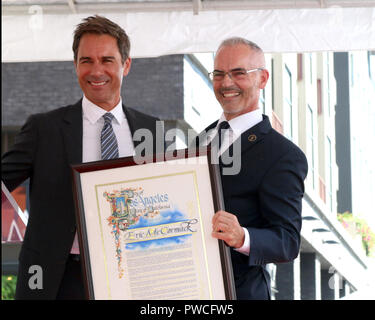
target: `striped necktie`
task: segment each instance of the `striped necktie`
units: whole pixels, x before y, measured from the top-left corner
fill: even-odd
[[[114,118],[113,114],[112,114],[108,112],[107,113],[103,115],[103,117],[105,121],[103,128],[101,132],[101,149],[102,159],[105,160],[109,159],[118,158],[119,156],[118,145],[117,141],[112,125],[112,119]]]

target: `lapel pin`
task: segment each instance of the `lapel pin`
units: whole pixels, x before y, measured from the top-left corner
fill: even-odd
[[[248,139],[250,142],[254,142],[257,138],[255,134],[250,134],[252,135],[249,135]]]

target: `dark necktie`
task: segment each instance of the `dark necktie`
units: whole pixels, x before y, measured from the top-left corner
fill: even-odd
[[[112,123],[112,119],[114,118],[113,114],[112,114],[108,112],[107,113],[103,115],[103,117],[105,121],[103,128],[101,132],[101,149],[102,159],[105,160],[109,159],[118,158],[119,156],[118,146],[116,137],[113,130]]]
[[[224,136],[225,131],[229,129],[230,127],[229,123],[226,121],[224,121],[219,124],[218,131],[219,146],[219,151],[220,149],[222,144],[222,140]]]

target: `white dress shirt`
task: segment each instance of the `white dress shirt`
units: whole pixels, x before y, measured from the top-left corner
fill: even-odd
[[[107,111],[94,104],[84,96],[82,101],[83,123],[82,150],[82,163],[101,160],[101,132],[104,125],[104,120],[103,116]],[[119,157],[133,156],[135,154],[135,150],[131,133],[128,122],[122,108],[122,101],[120,97],[118,105],[110,111],[114,116],[112,122],[112,126],[118,143],[119,153]],[[72,254],[79,254],[78,238],[76,233],[73,245],[71,251]]]
[[[234,141],[240,137],[242,133],[259,123],[263,120],[262,113],[260,109],[256,109],[256,110],[249,112],[234,118],[228,121],[230,127],[227,131],[223,138],[221,149],[218,151],[220,156]],[[244,227],[243,229],[245,233],[245,238],[243,246],[235,250],[244,254],[249,255],[250,251],[250,238],[248,230]],[[217,134],[220,123],[227,120],[223,112],[220,118],[215,129],[209,134],[207,141],[209,143]]]
[[[234,118],[229,121],[230,128],[224,136],[219,154],[220,155],[238,138],[242,135],[241,134],[262,121],[263,120],[262,116],[262,112],[260,109],[256,109],[256,110],[249,112]],[[209,135],[207,140],[207,144],[211,142],[216,135],[217,134],[220,123],[227,120],[223,112],[219,119],[215,129],[211,131]]]
[[[104,125],[104,120],[103,116],[107,111],[94,104],[84,96],[82,101],[83,117],[82,160],[83,162],[87,162],[101,160],[101,144],[100,139],[101,135],[101,131]],[[110,111],[114,116],[112,122],[112,126],[118,143],[119,153],[119,157],[131,156],[135,155],[135,151],[131,133],[128,122],[123,111],[121,97],[118,105]]]

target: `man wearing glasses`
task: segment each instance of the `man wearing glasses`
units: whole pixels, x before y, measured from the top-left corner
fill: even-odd
[[[210,73],[216,97],[223,109],[223,113],[219,120],[208,127],[200,136],[199,142],[205,139],[213,147],[219,139],[218,153],[223,190],[225,210],[216,212],[213,218],[213,237],[223,240],[230,247],[237,295],[237,299],[270,299],[270,277],[266,269],[266,264],[285,262],[295,259],[299,253],[300,239],[302,200],[304,192],[304,180],[307,174],[307,161],[305,155],[296,145],[273,129],[267,116],[263,115],[258,105],[260,90],[265,88],[269,77],[262,49],[254,43],[242,38],[231,38],[222,42],[215,56],[214,71]],[[233,153],[233,161],[240,161],[240,171],[230,174],[223,172],[227,165],[223,159],[226,153]],[[235,143],[240,145],[240,152],[233,152]]]

